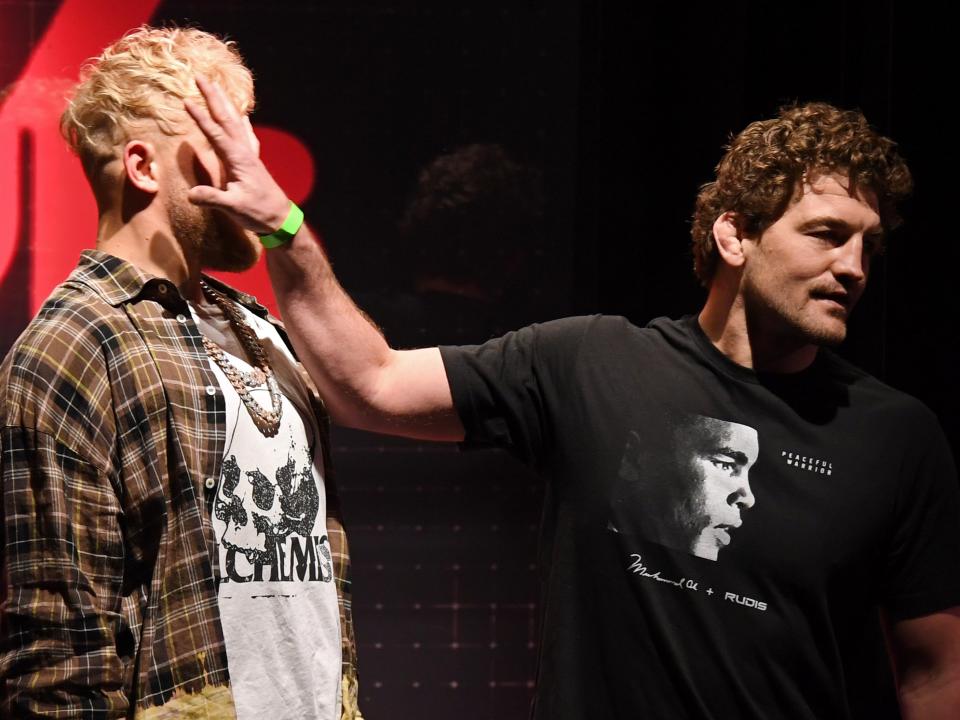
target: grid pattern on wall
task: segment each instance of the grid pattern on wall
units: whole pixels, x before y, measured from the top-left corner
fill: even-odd
[[[337,430],[334,451],[352,544],[354,604],[360,660],[361,709],[371,718],[457,717],[463,720],[526,717],[532,696],[536,661],[538,573],[536,551],[542,482],[507,454],[497,451],[459,451],[451,445],[412,443]]]

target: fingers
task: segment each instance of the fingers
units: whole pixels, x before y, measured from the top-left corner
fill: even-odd
[[[246,117],[242,117],[226,94],[218,84],[198,74],[195,79],[198,88],[206,103],[206,109],[196,102],[187,99],[183,100],[185,108],[218,153],[223,156],[232,149],[231,142],[237,142],[259,154],[257,144],[251,143],[250,138],[252,130]]]
[[[244,116],[243,119],[244,126],[247,132],[248,140],[252,150],[257,157],[259,157],[260,151],[260,142],[255,133],[249,118],[249,116]]]
[[[197,86],[206,103],[206,109],[201,103],[185,100],[185,108],[207,138],[210,144],[223,163],[222,189],[203,185],[192,188],[188,193],[188,200],[197,205],[219,209],[228,213],[245,228],[259,232],[269,232],[280,225],[289,210],[289,202],[282,190],[259,159],[259,144],[248,118],[240,112],[220,86],[199,75],[195,78]]]
[[[231,137],[237,138],[245,136],[245,131],[242,127],[241,116],[234,104],[219,84],[211,81],[201,75],[196,75],[196,83],[208,106],[210,113],[214,120],[224,128]]]
[[[269,202],[264,202],[265,195],[260,193],[253,194],[235,189],[225,191],[209,186],[196,186],[188,190],[187,199],[195,205],[222,211],[234,219],[241,227],[262,234],[272,232],[282,225],[290,209],[290,203],[276,185],[277,194],[270,195]],[[282,212],[277,209],[283,207]]]
[[[227,137],[220,124],[216,122],[204,108],[191,100],[185,98],[184,105],[188,113],[194,120],[215,149],[222,148]]]

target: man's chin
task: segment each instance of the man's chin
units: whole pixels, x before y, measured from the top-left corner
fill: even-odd
[[[845,324],[818,324],[814,326],[798,327],[798,339],[802,344],[813,345],[820,347],[835,347],[841,344],[845,340],[847,332]]]
[[[693,555],[707,560],[716,561],[720,550],[722,546],[713,535],[712,532],[705,531],[694,543],[689,552]]]
[[[263,249],[258,237],[254,233],[247,231],[236,233],[228,240],[222,237],[216,242],[206,242],[201,249],[201,264],[204,269],[209,270],[229,272],[243,272],[255,266],[259,260]]]
[[[847,336],[847,325],[846,314],[842,317],[837,314],[830,313],[826,316],[805,324],[801,329],[811,343],[820,346],[833,347],[841,344]]]

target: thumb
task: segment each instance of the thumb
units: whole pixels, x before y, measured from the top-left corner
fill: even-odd
[[[193,187],[188,191],[187,196],[188,200],[195,205],[225,209],[227,208],[227,192],[210,186],[204,186],[202,185]]]

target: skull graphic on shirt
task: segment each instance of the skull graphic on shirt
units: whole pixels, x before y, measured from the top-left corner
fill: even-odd
[[[231,454],[224,460],[221,481],[214,507],[215,516],[226,524],[220,542],[222,546],[242,552],[250,563],[273,564],[278,543],[294,532],[303,537],[309,537],[314,527],[319,507],[318,489],[313,473],[313,452],[290,441],[284,454],[282,441],[265,447],[256,443],[253,448],[240,443],[231,448]]]

